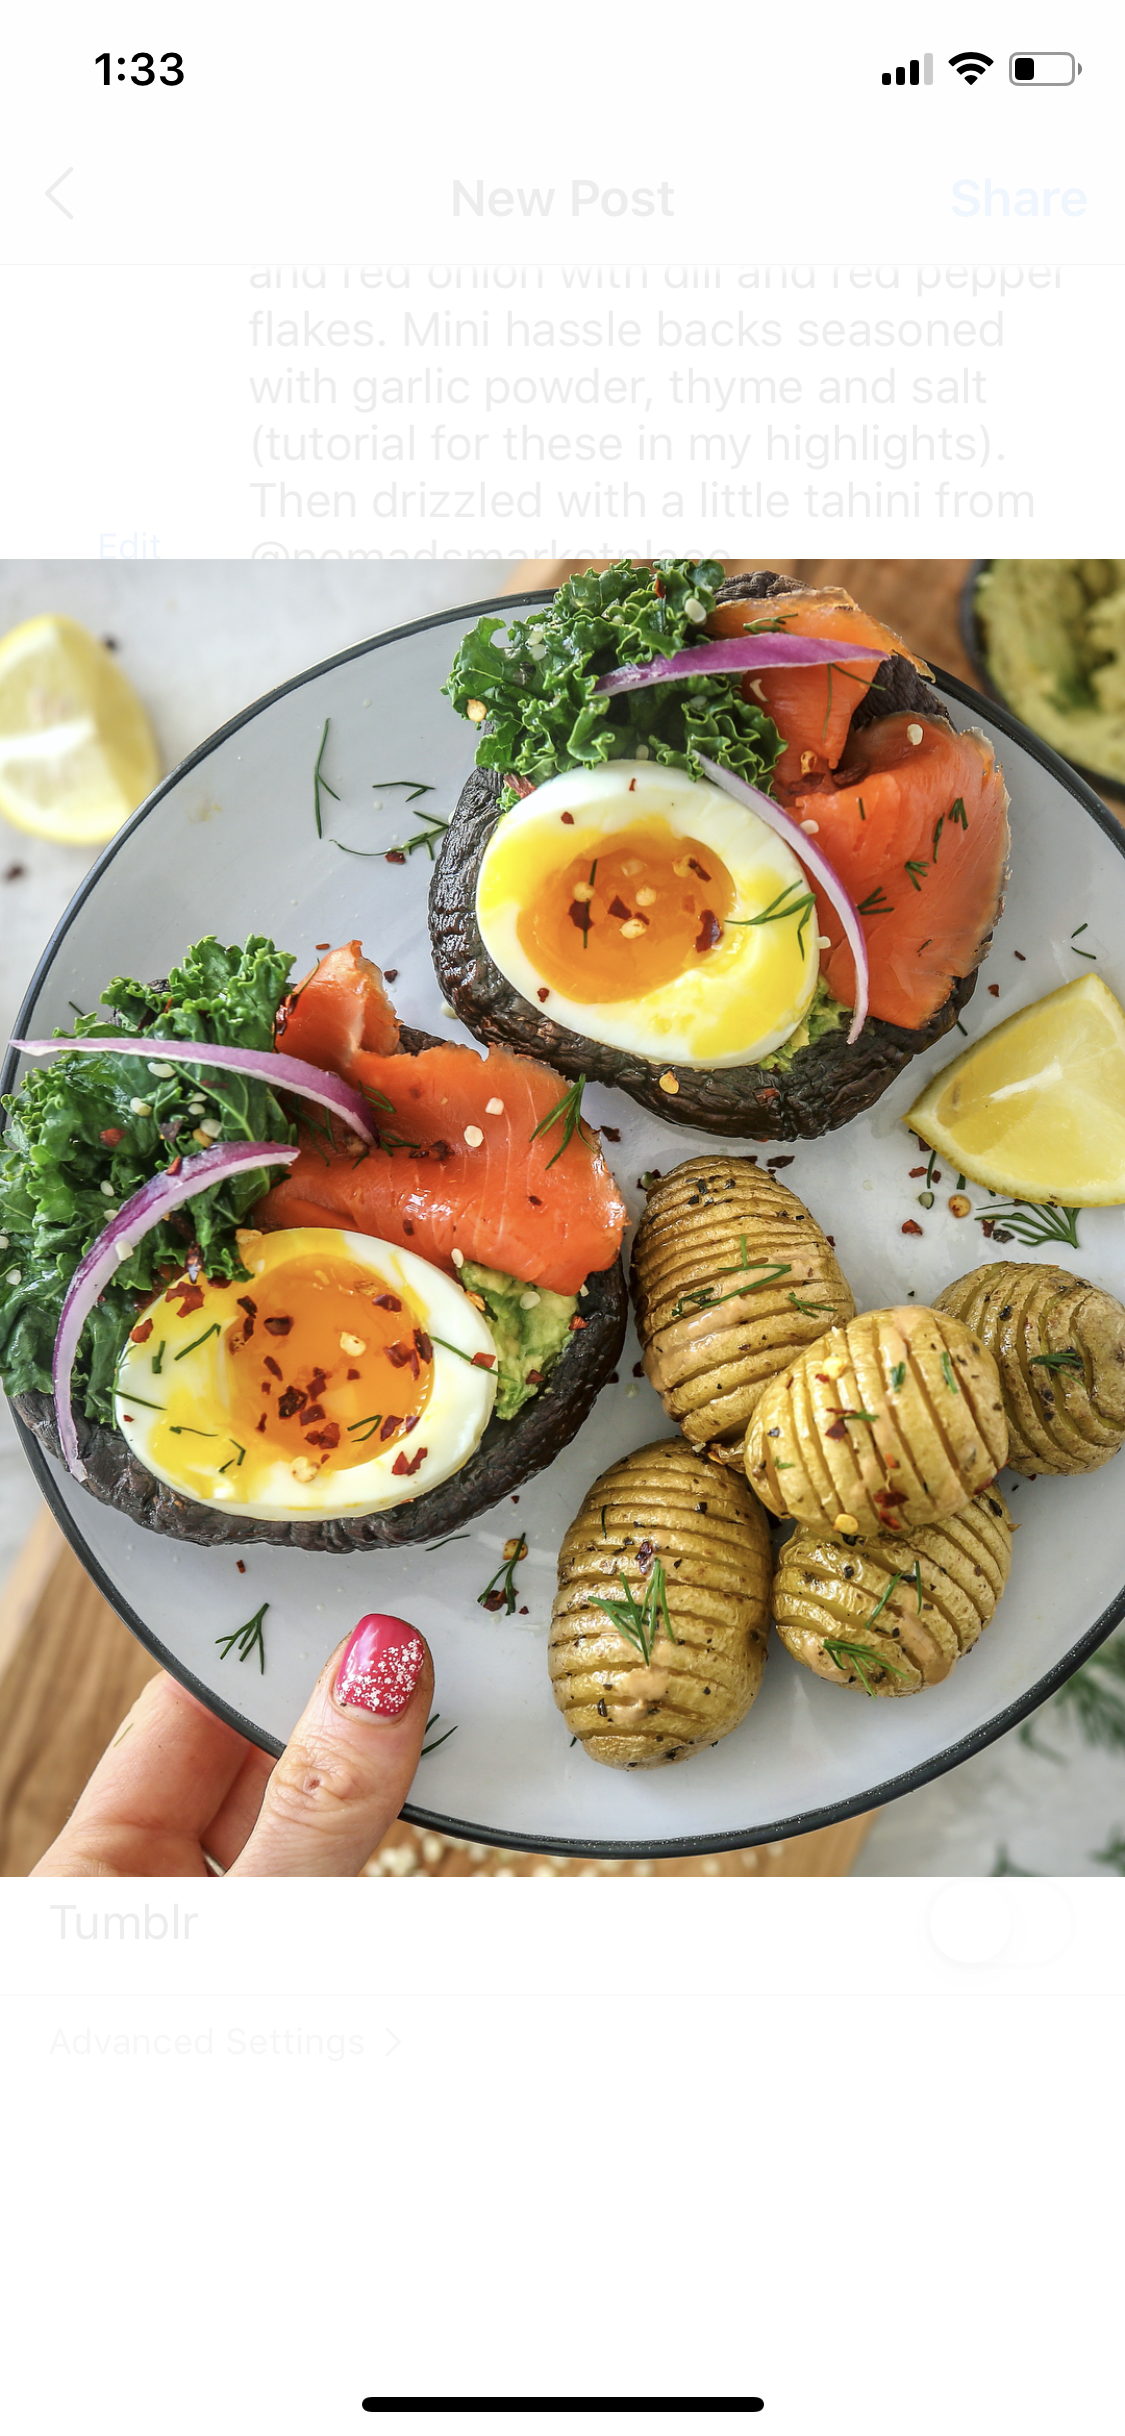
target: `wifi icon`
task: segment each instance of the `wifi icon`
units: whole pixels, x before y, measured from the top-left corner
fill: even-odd
[[[981,52],[967,51],[951,57],[949,64],[965,82],[971,85],[975,83],[993,63],[992,58]]]

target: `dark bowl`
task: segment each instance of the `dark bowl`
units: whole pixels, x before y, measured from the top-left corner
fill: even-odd
[[[992,564],[992,560],[981,560],[972,563],[962,589],[960,605],[960,630],[963,647],[981,690],[1024,725],[1029,725],[996,685],[990,670],[976,599],[979,578]],[[1101,795],[1111,797],[1114,802],[1125,804],[1125,782],[1063,756],[1071,768]]]

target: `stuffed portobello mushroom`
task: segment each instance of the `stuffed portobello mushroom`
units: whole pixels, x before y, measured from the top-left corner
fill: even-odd
[[[719,562],[666,561],[574,577],[545,608],[512,621],[502,649],[499,618],[484,618],[462,644],[446,692],[480,732],[476,763],[447,830],[430,888],[430,931],[437,976],[457,1013],[478,1038],[543,1056],[561,1072],[618,1086],[654,1114],[717,1134],[764,1140],[818,1137],[870,1107],[906,1063],[950,1029],[971,992],[1004,898],[1008,796],[988,741],[974,730],[958,736],[906,645],[839,591],[814,592],[769,573],[725,581]]]
[[[72,1039],[23,1045],[46,1061],[12,1098],[0,1182],[0,1215],[11,1263],[0,1285],[0,1371],[20,1419],[93,1495],[148,1529],[207,1545],[261,1541],[335,1553],[413,1542],[457,1528],[544,1468],[575,1434],[621,1352],[628,1305],[619,1247],[626,1211],[593,1134],[573,1115],[561,1079],[524,1058],[476,1052],[402,1027],[358,942],[327,954],[294,992],[286,988],[290,960],[261,939],[228,950],[206,940],[161,984],[112,983],[105,1016],[82,1018]]]

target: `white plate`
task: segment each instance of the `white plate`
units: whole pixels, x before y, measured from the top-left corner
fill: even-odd
[[[670,1430],[655,1394],[632,1374],[638,1347],[629,1337],[620,1378],[551,1470],[476,1523],[454,1547],[338,1557],[250,1546],[237,1573],[236,1551],[170,1544],[99,1505],[26,1440],[47,1499],[99,1587],[153,1653],[212,1708],[266,1748],[280,1749],[327,1654],[358,1616],[373,1608],[409,1614],[433,1646],[441,1726],[458,1729],[421,1764],[407,1818],[482,1841],[569,1852],[684,1853],[777,1839],[881,1803],[954,1765],[1017,1722],[1085,1658],[1125,1612],[1120,1470],[1014,1485],[1018,1531],[1011,1582],[992,1627],[945,1683],[909,1700],[866,1700],[813,1678],[773,1644],[763,1692],[740,1730],[685,1765],[644,1775],[602,1769],[572,1747],[549,1690],[545,1646],[558,1543],[590,1480],[614,1457]],[[84,884],[46,952],[18,1021],[24,1035],[68,1025],[72,1002],[90,1009],[110,975],[164,973],[196,937],[270,933],[306,970],[317,942],[359,935],[380,965],[399,969],[392,995],[404,1020],[448,1032],[427,951],[425,854],[400,867],[352,859],[315,835],[312,774],[327,717],[325,829],[356,847],[387,847],[419,825],[398,794],[372,792],[372,781],[411,776],[435,785],[425,804],[446,816],[472,763],[472,736],[440,695],[457,643],[485,607],[510,616],[519,604],[509,598],[406,626],[300,676],[219,732],[155,792]],[[955,726],[982,726],[1001,754],[1012,799],[1013,875],[1007,907],[965,1021],[971,1035],[1086,969],[1070,945],[1077,925],[1105,980],[1125,996],[1125,841],[1113,817],[1055,755],[996,707],[945,678],[939,684]],[[919,1210],[912,1149],[899,1121],[924,1079],[962,1045],[956,1033],[909,1067],[868,1116],[815,1144],[797,1146],[785,1176],[832,1235],[861,1309],[929,1295],[988,1255],[978,1227],[947,1214],[948,1176],[928,1213]],[[714,1139],[652,1119],[620,1093],[593,1088],[587,1113],[622,1132],[607,1152],[636,1215],[643,1169],[668,1169]],[[1081,1252],[1058,1257],[1125,1299],[1125,1216],[1111,1208],[1080,1215]],[[517,1527],[530,1543],[518,1582],[527,1617],[490,1616],[475,1601]],[[266,1601],[265,1666],[220,1658],[216,1642]],[[911,1216],[925,1227],[922,1239],[901,1233]]]

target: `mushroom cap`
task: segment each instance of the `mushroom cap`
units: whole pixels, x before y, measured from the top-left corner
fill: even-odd
[[[761,1396],[747,1432],[744,1464],[752,1487],[769,1509],[838,1536],[869,1539],[885,1532],[897,1536],[954,1512],[993,1480],[1007,1457],[1008,1434],[996,1363],[969,1328],[953,1315],[910,1304],[864,1314],[827,1333],[779,1374]]]
[[[549,1646],[549,1663],[554,1695],[568,1728],[594,1760],[619,1768],[652,1767],[684,1759],[730,1732],[746,1715],[761,1684],[768,1635],[771,1556],[768,1525],[759,1505],[738,1473],[717,1470],[675,1437],[641,1448],[612,1466],[593,1483],[561,1546]],[[618,1629],[596,1600],[624,1601],[624,1585],[639,1604],[649,1595],[655,1628],[646,1651]],[[665,1630],[653,1589],[655,1563],[662,1565],[671,1633]]]
[[[934,1309],[955,1315],[974,1331],[997,1362],[1009,1432],[1008,1464],[1018,1472],[1059,1475],[1087,1473],[1106,1463],[1125,1441],[1125,1307],[1110,1294],[1052,1263],[1000,1261],[983,1265],[954,1281],[936,1297]]]

